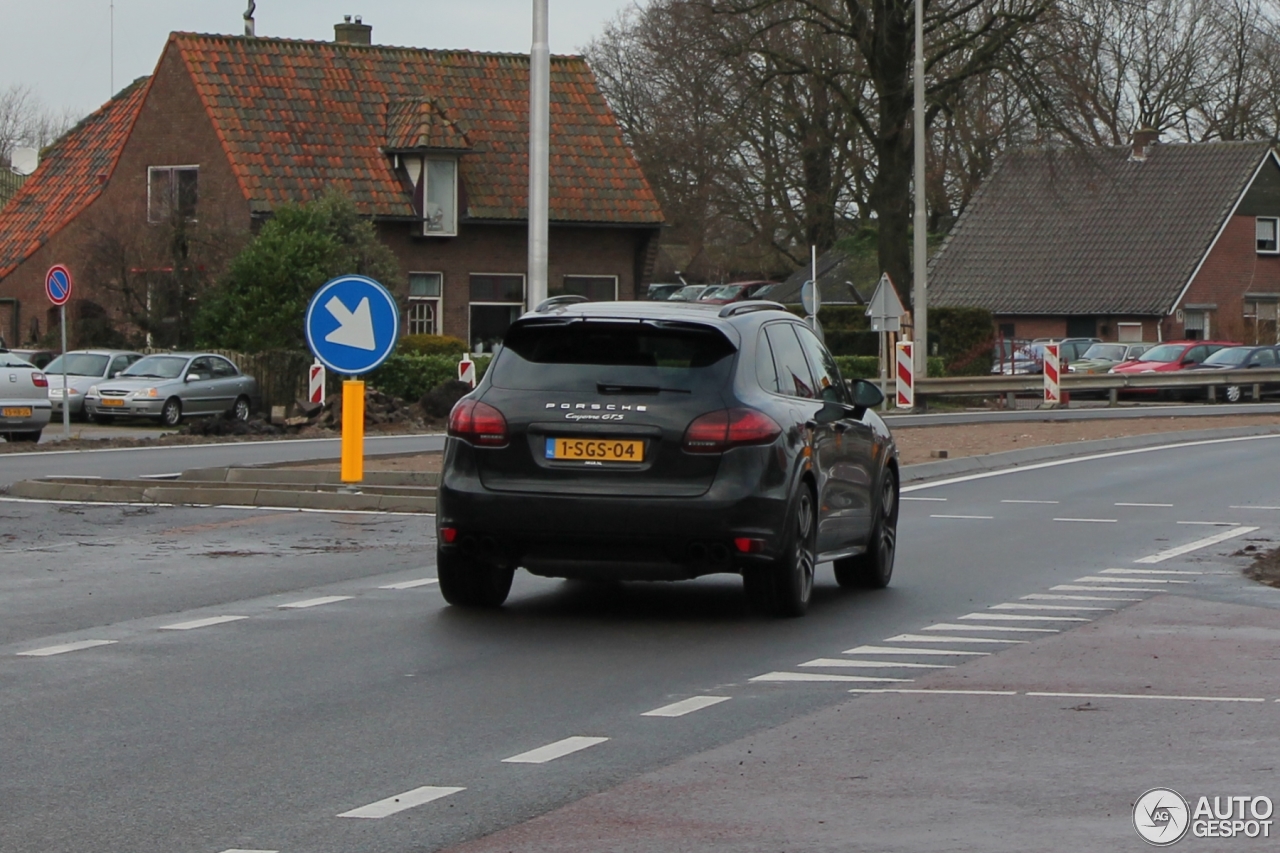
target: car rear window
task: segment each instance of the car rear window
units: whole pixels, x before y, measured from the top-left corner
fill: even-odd
[[[696,392],[725,384],[737,349],[714,327],[685,323],[572,321],[565,323],[517,323],[508,332],[502,349],[491,368],[493,385],[510,390],[576,390],[594,393],[604,388],[619,393],[657,393],[661,391]]]
[[[1203,363],[1207,364],[1228,364],[1232,365],[1244,363],[1253,350],[1250,348],[1237,347],[1222,349],[1208,356]]]
[[[101,376],[104,372],[110,356],[78,353],[71,353],[66,356],[66,373],[70,375],[85,376]],[[63,372],[63,356],[57,356],[46,368],[47,372],[53,374],[59,374]]]

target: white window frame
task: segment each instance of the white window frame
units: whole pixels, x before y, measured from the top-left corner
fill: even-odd
[[[619,297],[619,276],[615,275],[599,274],[594,275],[590,274],[567,274],[562,277],[562,284],[567,284],[568,280],[573,279],[612,279],[613,283],[613,292],[612,301],[617,301]],[[567,289],[563,292],[568,293]]]
[[[414,275],[433,276],[438,276],[440,281],[440,295],[435,297],[427,296],[413,296],[411,291],[407,297],[408,310],[406,311],[403,326],[403,335],[418,334],[427,334],[438,335],[442,334],[443,324],[443,307],[445,283],[444,273],[440,271],[429,271],[415,270],[408,273],[411,280]],[[432,330],[424,333],[415,333],[410,330],[412,308],[417,303],[430,303],[433,311],[432,324]]]
[[[423,221],[422,230],[423,236],[430,237],[457,237],[460,217],[459,202],[460,162],[458,157],[423,156],[421,163],[422,217]],[[427,210],[430,187],[428,178],[429,172],[428,164],[433,161],[447,161],[453,163],[453,197],[452,201],[453,213],[453,229],[448,231],[429,231],[427,225]]]
[[[1203,334],[1198,340],[1205,341],[1211,340],[1211,311],[1206,309],[1185,309],[1183,323],[1184,337],[1188,331],[1198,331]],[[1203,318],[1203,327],[1200,329],[1195,329],[1188,326],[1188,321],[1193,314],[1196,314]]]
[[[1259,216],[1255,218],[1255,246],[1257,254],[1269,254],[1271,255],[1280,254],[1280,217],[1270,216]],[[1272,230],[1274,248],[1266,249],[1258,247],[1257,228],[1263,221],[1270,222]]]
[[[469,348],[473,345],[472,324],[472,307],[477,306],[502,307],[514,307],[525,308],[528,296],[528,284],[527,277],[524,273],[501,272],[473,272],[468,274],[467,284],[468,290],[468,326],[466,342]],[[521,281],[522,302],[479,302],[470,300],[470,294],[471,278],[476,276],[509,277],[518,277]]]
[[[196,182],[197,188],[197,207],[199,199],[199,176],[200,168],[199,164],[186,164],[184,165],[149,166],[147,177],[147,221],[151,224],[160,224],[167,220],[155,218],[152,209],[152,189],[153,175],[157,172],[164,172],[169,174],[170,186],[172,192],[173,186],[172,172],[187,170],[196,172],[197,178]],[[170,198],[170,206],[174,205],[176,199]],[[192,216],[187,221],[196,221],[196,217]]]

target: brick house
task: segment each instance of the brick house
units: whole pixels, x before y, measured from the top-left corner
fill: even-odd
[[[1266,142],[1158,144],[1152,132],[1138,132],[1133,146],[1085,150],[1034,150],[1011,153],[973,198],[930,265],[930,306],[977,306],[993,311],[999,332],[1010,338],[1090,336],[1123,341],[1215,338],[1277,343],[1276,317],[1280,294],[1280,160]]]
[[[401,263],[400,280],[385,282],[402,301],[405,333],[442,333],[464,338],[475,348],[492,345],[524,308],[527,255],[527,148],[529,64],[527,56],[388,47],[371,44],[371,26],[348,23],[335,26],[336,42],[173,33],[152,75],[129,86],[59,141],[0,217],[0,333],[25,340],[57,326],[43,293],[43,274],[52,263],[85,264],[89,232],[105,223],[155,223],[175,214],[246,236],[282,203],[311,201],[334,187],[351,197]],[[553,56],[549,289],[601,299],[630,299],[644,293],[656,255],[662,211],[584,59]],[[79,317],[104,295],[81,291]]]

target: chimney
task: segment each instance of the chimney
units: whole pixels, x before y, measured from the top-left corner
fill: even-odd
[[[1150,148],[1159,142],[1159,131],[1148,126],[1134,131],[1132,144],[1131,160],[1145,160]]]
[[[255,22],[254,15],[256,8],[256,4],[255,0],[249,0],[247,9],[243,15],[244,23],[244,31],[246,37],[255,37]]]
[[[344,22],[335,25],[335,43],[371,45],[372,26],[363,24],[361,16],[356,16],[353,24],[351,15],[344,15]]]

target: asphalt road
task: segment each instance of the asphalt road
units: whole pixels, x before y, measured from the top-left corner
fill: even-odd
[[[1200,542],[1186,555],[1162,557],[1158,569],[1201,557],[1211,563],[1245,542],[1277,538],[1280,510],[1273,464],[1280,438],[1264,438],[1060,464],[918,487],[905,496],[895,583],[882,592],[842,592],[824,569],[807,618],[778,622],[748,616],[734,578],[665,585],[583,585],[519,576],[507,608],[493,614],[449,610],[430,581],[434,577],[431,522],[412,518],[184,508],[75,507],[0,502],[0,801],[0,850],[15,853],[194,851],[426,851],[472,840],[744,736],[757,736],[849,700],[848,687],[908,685],[910,681],[851,682],[848,678],[915,679],[937,662],[926,650],[1005,648],[999,622],[962,642],[966,616],[1061,587],[1129,579],[1105,570]],[[892,661],[850,649],[892,643],[921,650]],[[682,715],[644,713],[702,696],[725,699]],[[1211,591],[1224,600],[1249,600],[1251,587],[1223,582]],[[980,834],[952,849],[984,849]],[[1163,576],[1131,581],[1150,589]],[[926,636],[935,625],[963,626]]]
[[[53,450],[0,454],[0,488],[20,480],[54,476],[90,476],[108,478],[128,478],[172,474],[194,468],[277,463],[340,458],[341,452],[340,438],[325,438],[222,443],[215,444],[84,450]],[[444,435],[371,436],[365,439],[365,455],[395,454],[443,449]]]

